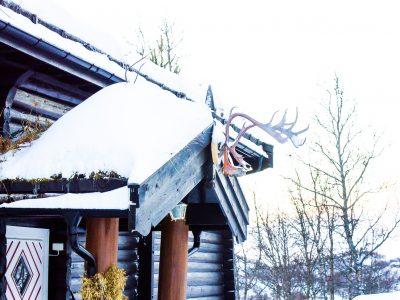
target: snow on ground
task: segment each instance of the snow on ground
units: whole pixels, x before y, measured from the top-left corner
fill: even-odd
[[[48,129],[40,138],[21,150],[3,155],[0,159],[5,161],[0,164],[0,179],[14,179],[19,178],[28,179],[49,178],[53,175],[60,174],[66,179],[77,173],[89,176],[92,172],[105,171],[113,171],[123,177],[129,178],[130,183],[141,183],[176,154],[204,130],[213,123],[211,112],[206,105],[177,98],[172,94],[142,79],[138,79],[136,83],[120,83],[112,85],[101,90],[63,116]]]
[[[129,209],[129,191],[128,187],[123,187],[111,191],[102,193],[98,192],[94,193],[76,194],[71,193],[52,197],[36,199],[28,199],[0,205],[0,208],[4,207],[11,208],[28,208],[51,209],[102,209],[125,210]]]
[[[398,292],[384,293],[378,294],[362,295],[355,297],[354,300],[396,300],[400,299],[400,291],[396,291]]]

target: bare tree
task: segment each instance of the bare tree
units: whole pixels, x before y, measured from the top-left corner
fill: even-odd
[[[259,208],[256,207],[257,220],[256,231],[257,246],[260,251],[261,259],[260,274],[262,282],[267,286],[274,296],[275,299],[291,299],[294,297],[295,283],[295,279],[298,274],[296,268],[299,264],[295,263],[297,259],[293,244],[291,220],[288,216],[282,213],[278,213],[274,216],[268,213],[264,214],[260,213]]]
[[[260,274],[260,255],[255,255],[253,259],[254,253],[249,252],[249,248],[242,244],[238,246],[238,249],[235,255],[235,261],[236,285],[239,291],[238,300],[248,300],[251,292],[257,294],[261,293],[259,284]]]
[[[174,26],[165,20],[160,28],[160,32],[159,37],[155,42],[149,43],[146,39],[143,30],[139,29],[139,34],[140,45],[137,49],[137,53],[143,57],[144,56],[148,57],[151,61],[157,65],[174,73],[179,74],[181,70],[180,61],[180,57],[177,53],[177,48],[183,39],[178,37],[174,31]]]
[[[335,207],[326,204],[322,207],[324,208],[325,216],[324,220],[325,224],[325,228],[327,235],[328,242],[326,259],[325,260],[323,263],[324,267],[326,265],[325,261],[326,261],[328,266],[328,272],[324,273],[327,274],[326,280],[329,298],[330,300],[334,300],[335,296],[335,242],[334,244],[335,238],[335,233],[337,229],[337,225],[338,215]]]
[[[256,212],[256,226],[250,229],[250,233],[249,240],[244,244],[236,246],[235,261],[236,286],[239,291],[237,299],[242,300],[252,299],[253,295],[257,297],[262,297],[266,289],[266,287],[263,276],[264,270],[264,266],[261,261],[262,252],[262,248],[259,246],[258,237],[260,221],[260,209],[257,204],[255,191],[253,194],[253,202]]]
[[[334,207],[330,206],[326,197],[321,196],[318,191],[322,191],[326,194],[328,193],[329,185],[319,171],[317,171],[310,167],[306,167],[307,180],[296,171],[296,175],[289,180],[295,182],[294,189],[289,189],[291,202],[295,212],[293,219],[293,224],[297,238],[295,238],[296,243],[305,266],[304,275],[305,290],[304,293],[307,299],[315,299],[319,297],[334,299],[335,251],[334,243],[337,226],[337,214]],[[309,181],[310,191],[301,188],[305,183]]]
[[[375,134],[368,142],[368,149],[363,150],[361,146],[361,137],[367,137],[362,130],[357,129],[356,106],[346,99],[338,78],[336,77],[333,92],[328,92],[328,99],[323,106],[323,113],[316,115],[316,123],[320,133],[319,140],[314,141],[311,146],[314,156],[318,160],[308,161],[302,161],[306,166],[324,178],[328,190],[296,180],[291,180],[295,186],[322,197],[328,201],[325,205],[330,218],[328,222],[333,222],[334,211],[328,209],[333,208],[340,214],[339,233],[343,239],[347,250],[346,262],[349,284],[348,295],[350,299],[364,292],[361,283],[361,273],[365,263],[391,235],[399,223],[399,219],[394,220],[392,224],[388,227],[383,226],[381,222],[387,211],[383,209],[380,213],[374,216],[366,211],[366,199],[381,190],[379,186],[375,188],[371,187],[366,181],[371,166],[378,154],[377,148],[378,140]],[[333,243],[333,235],[330,242]]]
[[[374,136],[357,129],[356,105],[345,99],[339,80],[335,77],[335,85],[323,107],[323,111],[317,115],[315,120],[319,134],[314,142],[309,143],[312,156],[299,156],[300,166],[293,177],[289,179],[291,183],[290,198],[294,214],[262,212],[255,202],[256,225],[251,235],[255,241],[259,259],[242,250],[240,256],[241,266],[245,268],[246,280],[242,281],[245,296],[261,294],[255,291],[271,292],[275,299],[315,299],[320,298],[334,300],[335,294],[345,296],[351,299],[357,295],[374,291],[387,291],[397,286],[396,275],[387,270],[384,261],[377,259],[379,248],[390,238],[400,221],[396,216],[389,222],[388,206],[381,209],[368,207],[368,201],[379,194],[382,188],[372,180],[368,181],[373,163],[378,155],[377,147],[378,139]],[[369,146],[364,151],[362,144]]]
[[[323,259],[325,238],[323,228],[323,213],[324,215],[323,205],[320,201],[319,195],[315,193],[311,193],[305,194],[303,189],[300,188],[301,182],[299,174],[297,172],[295,190],[289,190],[290,194],[291,202],[295,210],[295,215],[293,219],[293,226],[296,234],[299,238],[294,240],[299,248],[299,252],[305,266],[304,270],[305,296],[308,299],[315,299],[319,293],[324,294],[325,286],[318,282],[318,273],[324,274],[324,272],[319,272],[321,267],[321,263]],[[310,175],[314,188],[319,184],[319,173],[310,169]]]

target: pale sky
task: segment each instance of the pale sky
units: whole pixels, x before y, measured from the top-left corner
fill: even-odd
[[[214,90],[217,104],[229,107],[235,105],[266,121],[274,110],[287,108],[294,110],[298,106],[303,124],[308,123],[327,87],[331,85],[335,74],[339,75],[345,88],[345,95],[359,103],[360,120],[363,126],[370,125],[383,135],[383,143],[386,149],[373,172],[377,180],[385,180],[397,184],[400,178],[399,165],[400,142],[398,143],[400,86],[400,7],[397,1],[281,1],[149,1],[115,0],[111,1],[87,0],[47,0],[19,1],[23,5],[37,7],[38,12],[48,16],[50,22],[62,25],[75,34],[96,43],[100,47],[123,56],[127,52],[126,41],[135,42],[137,29],[141,27],[149,38],[155,37],[162,20],[166,19],[175,25],[176,32],[182,33],[183,41],[179,48],[182,54],[182,75],[197,81],[210,83]],[[274,169],[244,178],[242,182],[247,192],[255,190],[259,198],[269,209],[285,201],[287,188],[282,177],[291,170],[287,155],[300,152],[289,145],[282,146],[270,140],[276,145]],[[393,190],[389,197],[397,199],[397,191]],[[74,16],[78,21],[72,21],[67,15]],[[88,23],[91,27],[83,27],[81,22]],[[104,32],[101,40],[96,32]]]

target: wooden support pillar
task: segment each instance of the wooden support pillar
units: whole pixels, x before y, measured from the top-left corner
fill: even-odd
[[[188,253],[188,235],[189,227],[186,225],[184,220],[180,220],[174,221],[168,220],[162,230],[161,239],[161,248],[159,273],[158,296],[158,300],[182,300],[186,299],[187,275]]]
[[[107,271],[109,267],[113,265],[117,265],[118,259],[118,244],[119,222],[119,218],[88,218],[86,226],[86,249],[95,257],[97,266],[97,272],[103,272]]]

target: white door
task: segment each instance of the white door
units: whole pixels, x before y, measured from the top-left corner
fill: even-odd
[[[6,276],[7,287],[6,292],[6,299],[19,300],[47,300],[49,241],[49,229],[7,226],[6,236],[7,238],[7,246],[6,255],[7,259]]]

